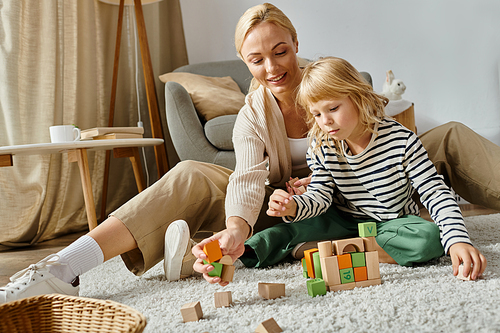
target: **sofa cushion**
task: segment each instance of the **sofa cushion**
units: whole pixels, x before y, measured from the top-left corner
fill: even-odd
[[[206,123],[204,128],[205,134],[210,143],[220,150],[234,150],[232,139],[232,134],[237,115],[224,115],[210,120]]]
[[[171,81],[176,82],[182,85],[190,95],[192,100],[199,115],[207,121],[223,115],[237,114],[244,104],[245,96],[241,91],[238,85],[230,76],[222,77],[210,77],[189,73],[177,72],[162,74],[159,79],[164,83]]]

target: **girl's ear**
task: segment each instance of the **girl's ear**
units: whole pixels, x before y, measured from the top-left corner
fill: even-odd
[[[295,41],[294,45],[295,47],[295,53],[298,53],[298,41],[299,40]]]

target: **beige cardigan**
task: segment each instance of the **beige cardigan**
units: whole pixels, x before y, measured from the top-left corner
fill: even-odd
[[[261,86],[246,96],[246,103],[238,114],[233,131],[233,142],[236,158],[236,167],[230,178],[225,201],[226,219],[232,216],[242,217],[253,229],[262,207],[265,194],[265,185],[269,184],[274,187],[284,187],[291,174],[291,157],[283,115],[274,97],[270,91]]]

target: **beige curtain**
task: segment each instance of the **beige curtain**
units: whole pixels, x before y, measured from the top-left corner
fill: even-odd
[[[52,125],[75,124],[83,129],[99,126],[107,126],[118,13],[118,6],[87,0],[0,0],[0,146],[50,142],[48,127]],[[14,156],[14,166],[0,168],[0,250],[10,246],[25,246],[64,234],[88,229],[78,165],[67,161],[67,154]],[[123,25],[115,118],[115,126],[137,126],[139,108],[146,132],[150,138],[149,119],[140,55],[138,50],[139,77],[138,84],[139,98],[136,91],[136,45],[133,7],[126,7]],[[187,63],[179,0],[165,0],[159,3],[143,6],[155,77]],[[129,159],[111,159],[110,180],[107,209],[108,213],[135,195],[137,190]],[[99,217],[105,152],[88,153],[94,196]],[[145,148],[150,184],[157,179],[153,148]],[[159,104],[163,119],[164,109],[163,84],[157,79],[156,85]],[[173,148],[168,144],[170,159],[175,163]]]

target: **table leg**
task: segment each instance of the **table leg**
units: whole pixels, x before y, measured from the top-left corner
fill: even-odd
[[[129,157],[132,164],[134,174],[136,181],[137,187],[139,192],[143,191],[146,188],[140,160],[140,156],[138,147],[127,147],[125,148],[113,148],[113,157],[116,158]]]
[[[90,174],[87,154],[87,150],[84,148],[80,149],[76,149],[68,152],[68,158],[69,162],[78,162],[83,191],[86,210],[88,221],[90,231],[97,226],[97,221],[95,205],[92,190]]]

